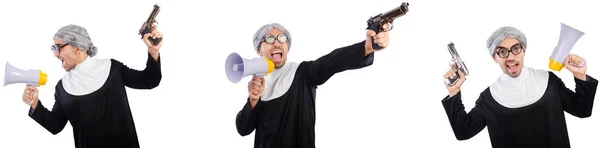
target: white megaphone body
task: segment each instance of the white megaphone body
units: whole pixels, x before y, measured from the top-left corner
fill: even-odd
[[[584,62],[582,62],[577,65],[575,65],[571,63],[563,63],[570,53],[572,48],[581,36],[583,36],[585,33],[563,23],[561,23],[561,31],[558,43],[556,47],[554,49],[551,56],[550,57],[549,68],[556,71],[561,71],[564,66],[564,64],[569,64],[578,67],[582,67],[584,66]]]
[[[44,73],[40,70],[25,70],[17,68],[7,62],[6,65],[4,79],[4,86],[17,83],[24,83],[31,86],[38,86],[45,85],[47,80],[47,74]]]
[[[231,53],[226,60],[225,66],[225,70],[227,77],[230,81],[234,83],[238,83],[242,78],[250,75],[259,76],[266,76],[274,70],[274,63],[270,60],[266,58],[258,58],[248,59],[242,58],[239,54],[235,53]]]

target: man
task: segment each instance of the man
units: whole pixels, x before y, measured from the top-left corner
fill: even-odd
[[[68,25],[59,29],[54,36],[54,44],[52,49],[56,57],[62,61],[62,66],[67,72],[55,87],[55,102],[51,112],[45,108],[42,102],[38,100],[38,91],[35,87],[27,86],[23,94],[23,101],[31,106],[29,116],[53,134],[61,132],[68,121],[72,124],[73,131],[76,148],[110,147],[117,148],[139,148],[137,135],[128,101],[125,86],[136,89],[151,89],[158,86],[162,77],[161,72],[159,52],[162,42],[155,46],[148,41],[147,37],[162,38],[161,34],[155,29],[151,33],[145,34],[143,39],[148,48],[148,54],[147,67],[142,71],[131,69],[115,59],[100,59],[94,58],[97,52],[97,47],[93,45],[90,37],[85,28],[75,25]]]
[[[295,62],[287,62],[287,54],[291,45],[292,39],[288,30],[278,23],[273,23],[262,26],[254,35],[254,48],[259,55],[273,61],[275,65],[275,70],[264,78],[254,77],[248,84],[248,90],[249,96],[246,103],[236,117],[236,126],[239,134],[245,136],[252,133],[256,128],[254,148],[311,148],[315,147],[315,100],[317,86],[324,84],[334,74],[344,71],[358,69],[372,65],[374,58],[374,51],[371,45],[371,37],[375,37],[375,43],[383,47],[388,46],[389,39],[388,32],[381,32],[376,35],[374,31],[368,29],[366,40],[355,44],[333,50],[332,52],[313,61]]]
[[[464,73],[460,72],[460,78],[454,86],[446,86],[450,94],[441,101],[444,107],[457,140],[465,140],[474,136],[487,126],[492,146],[496,148],[518,148],[522,147],[533,148],[566,148],[570,147],[564,111],[576,117],[582,118],[591,117],[593,102],[598,84],[597,80],[586,74],[587,63],[584,59],[576,55],[572,54],[564,61],[566,68],[573,73],[574,79],[576,85],[575,92],[566,87],[562,80],[551,71],[533,69],[524,65],[524,58],[527,47],[527,39],[521,31],[513,27],[508,26],[500,28],[493,32],[487,41],[487,47],[491,57],[502,69],[503,73],[494,83],[483,91],[470,112],[466,113],[462,104],[460,87],[465,81]],[[456,76],[453,70],[449,70],[443,77],[452,78]],[[586,63],[584,67],[573,67],[582,62]]]

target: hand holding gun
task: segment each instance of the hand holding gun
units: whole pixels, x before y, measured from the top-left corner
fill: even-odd
[[[385,13],[381,13],[377,15],[372,17],[367,21],[368,25],[367,29],[375,31],[375,33],[378,33],[382,31],[390,31],[393,27],[393,23],[394,19],[399,18],[397,17],[403,16],[408,12],[408,8],[409,4],[405,2],[403,2],[400,6]],[[373,49],[376,50],[382,49],[382,47],[375,43],[373,38],[372,43]],[[389,24],[389,28],[387,30],[382,26],[385,24]]]
[[[454,46],[454,42],[453,44],[452,42],[447,45],[452,58],[450,62],[450,66],[452,70],[456,75],[457,76],[453,78],[449,78],[445,79],[447,84],[450,86],[454,86],[459,78],[460,78],[459,71],[461,71],[465,76],[469,75],[469,71],[468,69],[459,55]]]
[[[151,33],[152,31],[156,26],[154,23],[157,23],[155,19],[157,15],[160,10],[160,8],[158,5],[154,5],[154,8],[151,14],[147,20],[145,23],[144,21],[144,23],[139,31],[139,35],[141,35],[143,40],[143,36],[148,33]],[[151,37],[149,37],[149,41],[155,46],[159,44],[162,39],[163,38],[158,38],[154,39]]]

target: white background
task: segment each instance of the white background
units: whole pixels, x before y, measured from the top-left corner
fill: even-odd
[[[42,1],[10,1],[0,3],[0,63],[8,62],[22,69],[41,69],[49,75],[48,85],[40,87],[40,99],[49,110],[54,102],[54,87],[65,72],[50,50],[54,33],[61,27],[68,24],[77,24],[85,27],[99,50],[96,58],[114,58],[135,69],[144,69],[146,60],[146,47],[137,32],[149,15],[154,4],[158,3],[162,8],[157,17],[159,30],[164,34],[164,43],[161,52],[163,76],[160,86],[153,90],[127,90],[141,147],[253,147],[254,133],[243,138],[236,131],[235,116],[245,103],[247,77],[235,85],[228,81],[223,68],[226,56],[236,51],[246,58],[257,57],[252,46],[252,35],[262,25],[273,22],[281,23],[290,30],[293,41],[288,61],[313,60],[337,48],[365,40],[366,21],[370,16],[390,10],[400,5],[402,1],[386,0],[327,1],[319,0],[292,1],[242,0],[202,1],[66,1],[62,0]],[[501,71],[489,56],[485,44],[487,37],[497,28],[510,24],[522,30],[528,38],[528,48],[525,58],[525,66],[548,70],[548,58],[558,41],[561,21],[587,33],[573,47],[573,52],[587,59],[589,76],[600,78],[597,42],[600,38],[597,19],[600,12],[591,1],[566,0],[562,1],[435,1],[411,0],[407,16],[396,19],[394,29],[390,31],[391,43],[387,49],[376,53],[374,65],[366,68],[337,74],[317,90],[316,147],[491,147],[487,128],[471,139],[464,141],[456,141],[440,100],[447,95],[442,76],[447,70],[450,57],[446,45],[452,40],[471,73],[463,87],[463,102],[468,111],[473,107],[478,95],[500,75]],[[61,133],[53,135],[27,116],[29,107],[20,100],[24,84],[15,84],[0,88],[0,147],[74,147],[72,126],[68,123]],[[566,114],[571,147],[599,147],[600,111],[596,106],[591,118],[582,119]],[[569,88],[574,88],[572,73],[564,69],[557,73]]]

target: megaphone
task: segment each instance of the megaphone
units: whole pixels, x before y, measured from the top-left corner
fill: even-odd
[[[225,70],[227,77],[230,81],[234,83],[238,83],[242,78],[250,75],[259,76],[266,76],[274,70],[274,63],[270,60],[266,58],[258,58],[248,59],[242,58],[239,54],[235,53],[231,53],[226,60],[225,66]]]
[[[7,62],[6,65],[4,79],[4,86],[17,83],[26,83],[27,85],[34,86],[38,86],[45,85],[47,81],[47,74],[46,74],[40,70],[26,70],[20,69],[14,66]]]
[[[578,65],[574,65],[571,63],[563,63],[570,53],[571,49],[581,36],[583,36],[585,33],[561,22],[561,31],[559,40],[557,45],[554,49],[551,56],[550,57],[549,68],[556,71],[561,71],[561,70],[564,66],[564,64],[568,64],[579,67],[583,67],[584,66],[584,62],[582,62]]]
[[[45,85],[47,80],[47,74],[44,73],[40,70],[25,70],[17,68],[7,62],[6,65],[4,79],[4,86],[17,83],[25,83],[30,86],[34,86],[38,87],[42,85]],[[30,93],[33,97],[34,93],[34,92]]]

